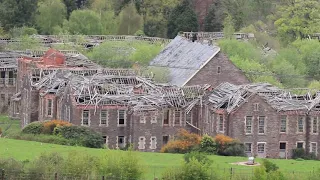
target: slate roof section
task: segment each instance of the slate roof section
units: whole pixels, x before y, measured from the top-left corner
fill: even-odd
[[[220,51],[219,47],[198,42],[193,42],[181,36],[178,36],[170,42],[165,48],[165,49],[161,51],[157,57],[150,62],[150,66],[159,67],[165,67],[169,68],[170,73],[169,78],[170,82],[168,83],[171,85],[183,86],[200,70]]]

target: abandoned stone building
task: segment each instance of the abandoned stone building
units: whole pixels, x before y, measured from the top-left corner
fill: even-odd
[[[160,53],[158,56],[153,59],[150,63],[150,67],[167,68],[170,72],[168,76],[169,84],[179,86],[203,84],[208,84],[215,87],[224,82],[228,82],[239,85],[249,83],[249,81],[242,71],[235,66],[228,58],[226,55],[221,52],[219,47],[212,44],[201,42],[193,42],[187,38],[180,36],[178,36],[170,42]]]
[[[304,148],[308,151],[318,155],[320,139],[319,134],[319,111],[320,93],[308,93],[302,96],[296,95],[288,91],[283,90],[267,84],[234,85],[229,83],[223,83],[212,91],[208,96],[203,117],[204,117],[203,133],[209,134],[213,136],[217,134],[224,134],[230,136],[239,140],[245,144],[247,154],[251,156],[255,155],[259,157],[280,158],[290,158],[292,155],[292,150],[296,148]]]

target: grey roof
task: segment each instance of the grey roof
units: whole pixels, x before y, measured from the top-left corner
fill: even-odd
[[[5,52],[0,52],[0,68],[5,68],[16,69],[18,64],[17,61],[18,58],[22,57],[22,53],[18,52],[14,52],[9,51]]]
[[[157,57],[156,57],[150,62],[150,66],[159,67],[167,67],[170,71],[169,84],[174,85],[180,86],[184,86],[192,77],[220,51],[219,47],[198,42],[193,42],[181,36],[178,36],[170,42],[160,53]]]

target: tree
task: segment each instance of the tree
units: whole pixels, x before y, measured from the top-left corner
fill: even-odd
[[[233,35],[235,32],[234,25],[232,16],[229,14],[228,14],[224,21],[223,25],[224,25],[223,31],[224,33],[224,37],[228,39],[231,39],[235,36]]]
[[[100,17],[99,16],[96,12],[89,10],[76,10],[71,13],[68,24],[68,29],[70,33],[75,34],[93,35],[97,35],[102,34],[103,30],[103,28]]]
[[[278,8],[274,23],[277,29],[278,35],[285,43],[291,42],[297,39],[305,38],[309,35],[318,31],[320,27],[320,4],[318,0],[293,0],[278,7]]]
[[[219,7],[218,3],[216,4],[212,4],[210,8],[208,13],[205,18],[204,28],[206,32],[219,32],[221,31],[223,27],[222,23],[222,16],[221,9],[219,9]],[[220,2],[219,0],[218,2]]]
[[[192,8],[191,7],[191,2],[188,0],[184,0],[181,4],[175,7],[170,16],[168,21],[168,25],[167,36],[170,38],[174,38],[181,31],[198,31],[198,22],[196,14]]]
[[[57,26],[62,26],[64,19],[65,21],[67,11],[65,6],[63,2],[60,0],[43,0],[45,1],[39,3],[38,9],[37,11],[38,13],[36,17],[36,23],[37,25],[40,29],[43,34],[52,34],[53,32],[53,28]]]
[[[0,23],[4,28],[7,32],[10,28],[14,27],[31,26],[34,24],[34,16],[36,11],[38,0],[0,0]]]
[[[143,21],[142,16],[140,16],[137,12],[136,8],[135,7],[132,3],[128,5],[121,11],[120,16],[120,23],[119,27],[118,34],[125,35],[132,35],[136,33],[137,31],[142,29]]]
[[[68,17],[70,16],[71,12],[77,9],[77,5],[75,0],[63,0],[64,4],[65,4],[67,9],[67,13]]]

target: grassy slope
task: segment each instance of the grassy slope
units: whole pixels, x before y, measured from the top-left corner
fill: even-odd
[[[31,160],[38,156],[42,153],[47,152],[58,152],[64,155],[74,151],[82,152],[97,156],[103,156],[104,153],[112,153],[115,151],[110,151],[103,149],[93,149],[81,147],[63,146],[62,145],[48,144],[30,141],[15,140],[11,139],[1,138],[0,141],[0,158],[5,157],[11,157],[20,160]],[[183,160],[183,155],[179,154],[145,153],[147,152],[137,152],[137,155],[140,157],[142,165],[146,166],[147,179],[151,178],[155,176],[159,177],[160,174],[168,168],[174,167],[180,165]],[[248,159],[244,157],[231,157],[215,156],[213,155],[208,157],[213,161],[212,169],[216,169],[223,173],[224,172],[228,173],[231,167],[235,169],[236,172],[251,173],[252,171],[252,167],[248,167],[232,165],[230,163],[242,161],[246,161]],[[271,160],[278,165],[282,171],[287,172],[309,172],[316,168],[320,168],[320,161],[307,161],[285,160],[276,160]],[[19,121],[13,121],[13,124],[7,133],[19,132]],[[8,123],[12,122],[8,118],[4,116],[0,116],[0,123]],[[0,128],[4,129],[9,125],[7,124],[0,124]],[[260,162],[259,158],[257,161]]]

